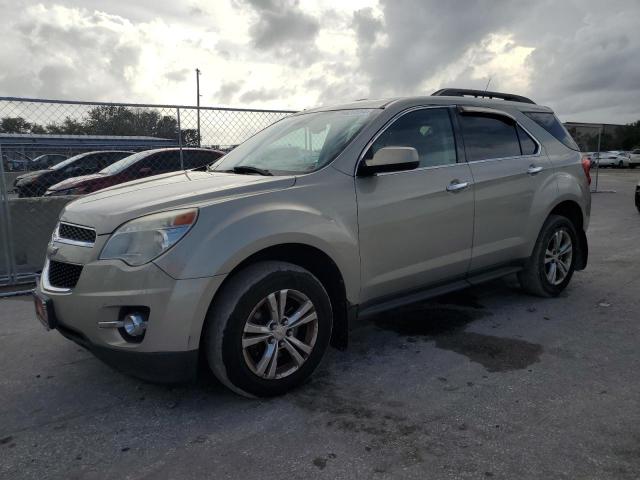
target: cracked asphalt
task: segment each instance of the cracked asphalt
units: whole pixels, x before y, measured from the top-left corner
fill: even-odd
[[[599,188],[616,192],[594,194],[589,240],[591,252],[588,270],[576,274],[570,286],[559,299],[541,299],[522,294],[511,277],[373,319],[358,321],[351,332],[352,344],[346,352],[331,350],[311,382],[287,396],[269,400],[248,400],[229,392],[209,377],[194,384],[170,387],[144,383],[116,372],[55,332],[46,332],[35,319],[29,297],[0,299],[0,478],[49,479],[277,478],[556,479],[640,479],[640,217],[633,204],[633,193],[640,171],[601,171]]]

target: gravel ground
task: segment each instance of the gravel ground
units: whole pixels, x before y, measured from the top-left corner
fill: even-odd
[[[589,269],[576,275],[566,292],[558,299],[539,299],[522,294],[513,279],[501,280],[354,325],[351,348],[346,352],[330,351],[311,383],[287,396],[267,401],[252,401],[233,395],[209,377],[193,385],[170,387],[144,383],[117,373],[57,333],[44,331],[34,318],[29,297],[0,299],[0,478],[219,478],[356,478],[635,479],[640,478],[640,268],[640,217],[633,204],[634,185],[640,176],[638,171],[607,171],[600,174],[600,188],[616,192],[594,194],[589,236],[591,253]]]

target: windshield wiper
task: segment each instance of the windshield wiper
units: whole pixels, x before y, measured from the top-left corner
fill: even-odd
[[[274,176],[269,170],[262,169],[257,167],[246,165],[239,165],[234,167],[231,171],[234,173],[243,174],[249,174],[256,173],[260,175],[267,176]]]

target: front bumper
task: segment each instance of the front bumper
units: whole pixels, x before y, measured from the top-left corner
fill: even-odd
[[[61,334],[88,349],[102,360],[118,369],[147,380],[176,382],[190,379],[195,376],[201,332],[210,301],[223,280],[224,276],[179,280],[174,279],[153,263],[137,267],[130,267],[118,260],[112,261],[94,261],[84,264],[75,288],[66,291],[49,286],[44,277],[36,289],[51,300],[56,319],[57,329]],[[146,332],[141,342],[134,343],[125,339],[118,328],[100,328],[98,322],[113,322],[120,319],[123,311],[134,307],[146,307],[149,312]],[[49,270],[45,264],[44,275]]]

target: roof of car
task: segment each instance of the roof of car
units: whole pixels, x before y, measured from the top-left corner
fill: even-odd
[[[415,96],[411,97],[400,97],[381,99],[366,99],[344,104],[324,106],[298,112],[299,114],[320,111],[325,111],[355,109],[383,109],[391,106],[410,107],[416,105],[473,105],[499,109],[506,106],[523,111],[534,112],[552,112],[552,110],[548,107],[531,103],[527,103],[505,100],[480,98],[457,96]]]

